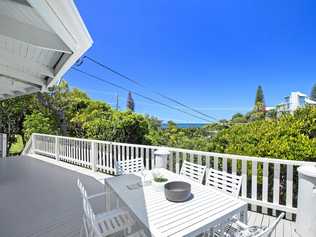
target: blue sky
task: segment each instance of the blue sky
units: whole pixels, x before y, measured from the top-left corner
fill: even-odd
[[[312,86],[316,81],[316,1],[290,0],[286,1],[274,0],[238,1],[234,0],[214,1],[181,1],[177,0],[171,1],[164,0],[156,1],[123,1],[117,0],[97,1],[77,0],[76,3],[94,41],[93,45],[87,54],[157,91],[177,99],[216,118],[228,118],[236,112],[246,113],[253,105],[256,88],[259,84],[263,86],[267,106],[272,106],[282,101],[282,98],[292,91],[299,91],[309,94]],[[86,77],[74,71],[69,71],[65,77],[72,87],[77,87],[85,91],[93,98],[103,100],[111,104],[115,104],[115,94],[119,95],[121,109],[125,109],[127,93]],[[173,120],[177,122],[203,122],[199,120],[171,110],[134,96],[137,112],[150,114],[165,120]],[[123,86],[155,98],[160,98],[86,61],[80,68]]]

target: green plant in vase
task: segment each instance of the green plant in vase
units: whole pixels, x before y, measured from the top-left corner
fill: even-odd
[[[153,185],[157,191],[162,191],[164,189],[164,185],[168,180],[167,178],[163,176],[160,172],[154,172],[153,175],[153,181],[154,179]]]
[[[154,181],[160,183],[166,182],[169,180],[167,178],[160,176],[162,177],[154,177]]]

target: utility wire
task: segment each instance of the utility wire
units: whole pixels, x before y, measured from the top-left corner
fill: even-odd
[[[214,117],[204,113],[175,99],[172,98],[161,93],[148,88],[144,85],[137,81],[123,74],[104,64],[89,56],[84,56],[83,59],[84,60],[85,58],[98,65],[115,74],[137,85],[143,88],[143,89],[147,89],[151,91],[151,93],[155,94],[163,98],[179,105],[194,112],[199,114],[212,120],[218,121],[218,119]],[[81,62],[79,66],[83,63]]]
[[[128,89],[122,86],[116,84],[105,79],[90,73],[79,69],[74,67],[70,68],[85,75],[89,77],[97,80],[110,85],[112,86],[128,92],[130,92],[129,91],[138,96],[142,98],[158,104],[166,107],[170,109],[178,111],[195,118],[208,122],[210,122],[210,121],[204,118],[188,112],[178,108],[159,101],[150,97],[146,96],[134,91]]]

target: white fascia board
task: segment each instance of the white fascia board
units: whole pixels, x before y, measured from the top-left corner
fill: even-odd
[[[73,0],[27,0],[28,2],[41,17],[51,28],[69,48],[72,52],[72,54],[63,56],[56,66],[55,71],[55,77],[50,81],[48,86],[53,85],[68,71],[71,67],[91,46],[93,42],[91,37],[75,5]]]
[[[51,28],[60,38],[72,51],[73,53],[83,47],[86,51],[91,46],[93,42],[89,33],[83,22],[81,17],[73,1],[74,0],[40,0],[42,1],[34,0],[27,0],[32,7]]]

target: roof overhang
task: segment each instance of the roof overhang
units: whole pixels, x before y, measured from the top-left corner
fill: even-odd
[[[50,87],[56,84],[65,73],[92,45],[92,40],[73,1],[74,0],[0,0],[0,100],[3,99],[31,93],[38,91],[45,91]]]

